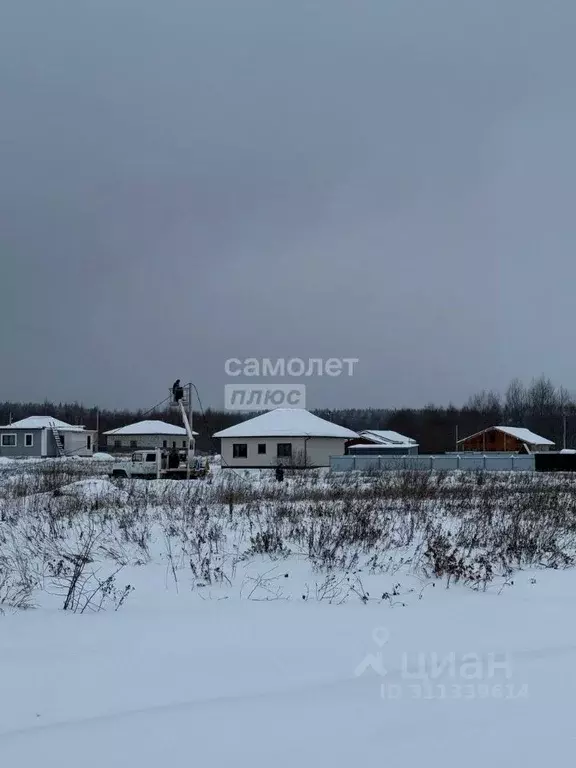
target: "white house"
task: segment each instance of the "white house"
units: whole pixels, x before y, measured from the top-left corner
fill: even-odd
[[[278,408],[216,433],[214,437],[221,439],[222,467],[266,468],[279,465],[303,467],[308,466],[322,467],[330,465],[329,456],[344,455],[346,441],[358,436],[355,432],[322,419],[303,409],[293,408]]]
[[[188,445],[186,430],[182,427],[159,420],[146,420],[105,432],[108,449],[121,450],[131,450],[151,448],[186,449]],[[198,434],[193,432],[194,437]]]
[[[31,416],[4,426],[0,426],[0,455],[12,457],[28,457],[89,456],[93,454],[97,437],[96,430],[86,430],[84,426],[72,425],[50,416]]]

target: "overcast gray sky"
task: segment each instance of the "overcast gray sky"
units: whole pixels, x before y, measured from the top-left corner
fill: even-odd
[[[0,399],[57,399],[116,407],[153,405],[176,377],[195,380],[205,404],[222,405],[228,357],[357,357],[354,376],[307,378],[309,407],[392,406],[460,402],[479,388],[504,388],[512,376],[528,379],[543,372],[570,389],[576,388],[574,353],[576,126],[576,2],[570,0],[86,0],[4,0],[0,12]]]

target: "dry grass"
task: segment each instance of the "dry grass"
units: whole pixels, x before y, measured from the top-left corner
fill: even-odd
[[[482,590],[496,579],[509,580],[514,570],[523,567],[565,568],[573,565],[576,554],[576,478],[562,474],[397,472],[366,477],[338,476],[324,478],[314,471],[292,476],[286,483],[244,481],[234,475],[205,482],[99,480],[84,482],[95,473],[92,463],[54,462],[3,473],[0,483],[0,604],[26,608],[44,590],[61,597],[63,608],[80,612],[121,606],[130,592],[130,584],[117,585],[125,566],[143,565],[160,556],[177,587],[182,568],[186,568],[196,585],[233,584],[239,562],[259,555],[277,561],[293,556],[307,560],[319,576],[315,599],[330,599],[343,593],[339,585],[346,582],[347,592],[367,601],[358,573],[394,573],[400,566],[425,579],[441,580],[447,587],[457,581]],[[258,585],[273,593],[271,576]]]

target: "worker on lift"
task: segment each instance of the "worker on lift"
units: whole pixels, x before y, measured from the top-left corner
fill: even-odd
[[[180,383],[180,379],[177,379],[174,383],[172,389],[173,398],[175,403],[177,403],[184,398],[184,390]]]

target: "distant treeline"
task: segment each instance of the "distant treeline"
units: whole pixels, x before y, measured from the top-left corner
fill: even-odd
[[[456,433],[462,438],[493,425],[506,425],[526,427],[555,442],[558,448],[563,447],[565,429],[567,447],[576,447],[576,399],[565,388],[555,386],[547,377],[540,377],[527,386],[517,379],[512,381],[504,394],[486,390],[471,397],[463,407],[427,405],[423,408],[382,409],[318,409],[314,411],[318,416],[356,431],[367,429],[391,429],[418,440],[422,454],[455,450]],[[0,404],[0,425],[32,415],[50,415],[72,424],[82,424],[91,429],[98,427],[100,433],[144,419],[155,418],[181,425],[178,412],[167,410],[157,410],[153,412],[88,408],[76,403],[19,403],[5,402]],[[194,428],[199,434],[196,445],[200,451],[218,450],[218,442],[211,437],[216,432],[257,414],[208,409],[194,414]]]

